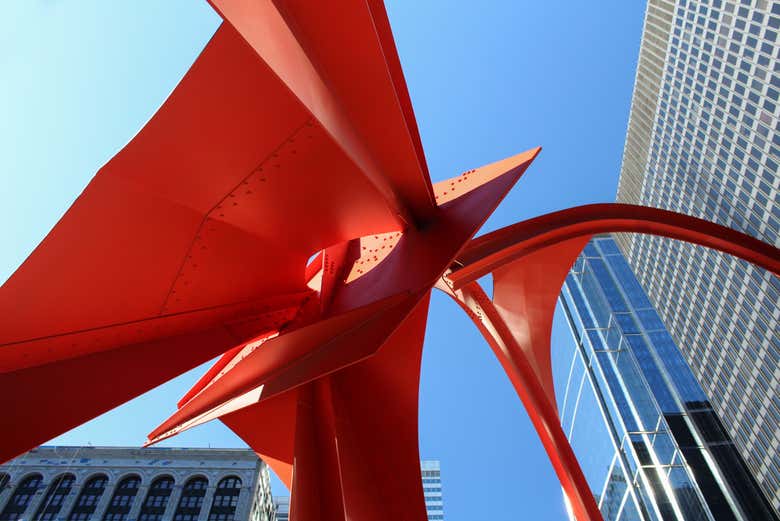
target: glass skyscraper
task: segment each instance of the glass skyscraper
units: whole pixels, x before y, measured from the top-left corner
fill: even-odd
[[[553,346],[552,357],[556,396],[562,423],[606,521],[667,520],[730,520],[751,521],[776,519],[771,506],[750,474],[690,369],[611,236],[598,236],[589,243],[566,278],[560,300],[575,341]]]
[[[780,96],[780,2],[765,0],[649,0],[639,58],[617,201],[659,207],[701,217],[744,232],[771,244],[780,245],[780,113],[778,107]],[[739,260],[699,247],[651,236],[633,235],[618,238],[632,267],[725,425],[742,456],[776,509],[780,512],[780,281],[768,272]]]

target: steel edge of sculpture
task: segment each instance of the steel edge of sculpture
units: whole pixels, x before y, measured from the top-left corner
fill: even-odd
[[[704,220],[656,209],[613,204],[579,207],[531,219],[472,240],[473,235],[537,155],[539,148],[432,185],[386,14],[380,1],[346,0],[309,9],[305,2],[216,0],[212,4],[226,20],[169,99],[135,139],[103,168],[59,223],[0,290],[0,405],[17,429],[7,432],[0,455],[6,460],[223,352],[222,357],[180,401],[177,412],[150,435],[150,444],[219,417],[269,463],[292,490],[291,519],[425,519],[417,443],[417,397],[422,344],[430,292],[434,285],[451,296],[476,324],[504,368],[530,416],[579,521],[602,518],[557,417],[550,365],[550,330],[555,301],[572,262],[593,233],[635,231],[662,235],[716,248],[780,274],[780,251],[753,238]],[[61,407],[56,391],[66,385],[78,408]],[[475,279],[493,274],[493,298],[488,298]],[[327,176],[310,176],[311,169],[327,169]]]

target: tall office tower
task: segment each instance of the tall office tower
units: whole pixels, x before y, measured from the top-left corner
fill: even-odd
[[[649,0],[646,16],[617,200],[664,208],[712,220],[775,245],[780,244],[780,124],[778,108],[780,73],[778,32],[780,28],[780,2],[765,0]],[[664,239],[637,235],[619,238],[620,245],[651,300],[691,366],[739,450],[775,508],[780,511],[780,281],[764,270],[712,251]]]
[[[611,236],[599,236],[587,244],[565,281],[560,301],[576,342],[554,345],[552,355],[555,389],[562,423],[606,521],[777,520],[772,508],[741,458],[683,357],[632,272],[627,262]]]
[[[250,449],[123,448],[115,447],[49,447],[43,446],[0,466],[0,521],[273,521],[273,508],[268,468]]]
[[[426,508],[429,521],[444,520],[441,481],[440,462],[436,460],[421,460],[421,466],[422,478]],[[273,499],[276,512],[276,521],[288,521],[290,500],[290,496],[275,496]]]
[[[440,462],[437,460],[421,460],[421,470],[426,509],[429,521],[440,520],[444,520],[442,489]]]
[[[275,521],[289,521],[290,497],[288,496],[274,496],[273,500],[275,512]]]

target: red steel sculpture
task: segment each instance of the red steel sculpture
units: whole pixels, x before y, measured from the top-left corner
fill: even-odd
[[[658,209],[612,204],[584,206],[546,215],[471,239],[538,153],[538,148],[432,185],[386,13],[380,0],[346,0],[313,4],[302,0],[213,0],[213,5],[225,20],[174,92],[139,134],[100,171],[40,245],[0,289],[0,405],[4,422],[0,460],[7,460],[221,354],[221,358],[179,403],[177,413],[150,434],[150,444],[212,419],[221,419],[267,461],[292,491],[291,516],[297,521],[426,519],[419,465],[417,421],[421,352],[430,292],[435,285],[453,297],[474,321],[503,365],[535,426],[579,521],[602,518],[559,422],[552,384],[549,341],[554,304],[568,269],[593,233],[633,231],[667,236],[715,248],[780,274],[780,250],[748,236],[699,219]],[[475,280],[492,272],[494,296],[490,300]]]

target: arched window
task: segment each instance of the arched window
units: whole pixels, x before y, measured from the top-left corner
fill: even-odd
[[[231,476],[221,480],[217,486],[208,519],[208,521],[233,521],[240,494],[242,482],[237,476]]]
[[[55,519],[59,513],[67,496],[70,494],[75,479],[75,475],[67,473],[56,477],[51,483],[33,519],[35,521],[49,521]]]
[[[0,514],[0,521],[15,521],[21,517],[27,508],[33,496],[41,485],[43,477],[39,474],[33,474],[25,479],[19,484],[3,510]]]
[[[68,517],[68,521],[88,521],[93,514],[104,492],[108,481],[107,476],[101,474],[90,478],[82,488]]]
[[[197,521],[208,485],[207,479],[200,477],[196,477],[189,480],[185,485],[182,491],[181,497],[174,516],[174,521]]]
[[[153,482],[148,492],[140,513],[138,521],[161,521],[174,486],[174,479],[168,475],[157,479]]]
[[[125,478],[118,483],[114,490],[113,495],[103,517],[103,521],[124,521],[127,517],[131,509],[139,488],[141,480],[140,477],[134,475]]]

